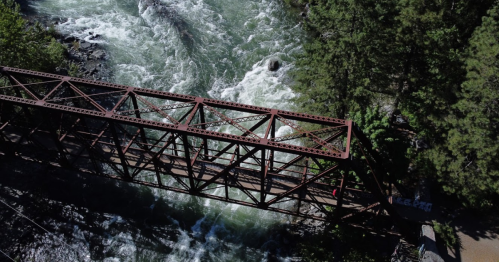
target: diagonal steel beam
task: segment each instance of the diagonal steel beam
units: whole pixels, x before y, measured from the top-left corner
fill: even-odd
[[[306,134],[305,136],[309,137],[315,142],[319,145],[320,145],[332,151],[339,153],[342,151],[327,142],[318,137],[311,132],[306,131],[301,127],[297,124],[295,124],[288,120],[284,118],[280,117],[276,118],[283,123],[289,126],[295,130],[302,134]]]
[[[289,190],[283,193],[282,193],[265,204],[269,206],[275,203],[279,200],[289,195],[294,193],[295,191],[306,188],[307,185],[333,172],[338,169],[341,165],[336,165],[332,167],[331,167],[319,174],[312,177],[313,178],[308,179],[302,183],[301,183]]]
[[[230,144],[223,149],[210,159],[210,161],[214,161],[215,160],[222,155],[232,148],[232,147],[237,144],[234,142]],[[255,130],[265,123],[269,118],[270,117],[266,117],[249,129],[251,132]],[[244,133],[240,136],[244,137],[250,134],[250,132],[245,132],[247,133]]]
[[[94,100],[87,95],[78,88],[71,83],[72,82],[67,82],[72,90],[94,106],[100,111],[102,112],[106,112],[108,111],[104,108]]]
[[[153,155],[149,160],[140,167],[135,170],[132,175],[132,177],[135,177],[140,172],[144,170],[151,162],[156,161],[159,156],[171,145],[172,141],[176,139],[178,137],[174,134],[171,134],[170,136],[160,150]],[[163,137],[167,135],[166,133]],[[163,138],[159,139],[162,140]]]
[[[178,121],[150,102],[143,98],[139,95],[137,95],[137,92],[133,91],[131,91],[135,97],[154,111],[158,113],[162,116],[170,120],[173,124],[178,125],[179,123],[179,121]]]
[[[306,157],[305,155],[300,155],[282,166],[276,169],[277,174],[278,173],[288,168]],[[339,131],[341,132],[336,133],[330,137],[324,140],[329,143],[334,140],[344,133],[344,131]],[[320,149],[321,147],[321,145],[317,145],[312,148],[316,149]]]
[[[227,175],[230,171],[231,170],[240,165],[243,161],[252,156],[256,153],[259,149],[255,147],[255,148],[245,154],[235,161],[209,180],[202,185],[197,188],[198,192],[202,190],[206,187],[211,184],[219,178],[224,175]]]
[[[8,74],[9,79],[17,84],[16,86],[18,86],[22,88],[27,94],[36,100],[39,100],[38,96],[37,96],[31,92],[28,88],[16,79],[12,74]]]
[[[244,133],[242,134],[248,133],[249,136],[256,139],[260,139],[260,137],[255,134],[250,130],[247,129],[240,125],[235,121],[230,118],[219,112],[213,108],[205,104],[204,103],[204,107],[208,109],[211,112],[219,117],[225,121],[229,122],[230,124],[238,129]]]

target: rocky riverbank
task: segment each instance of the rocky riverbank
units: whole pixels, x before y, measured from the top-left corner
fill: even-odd
[[[67,22],[67,18],[51,17],[37,14],[29,4],[28,0],[18,1],[24,17],[30,25],[38,23],[51,32],[58,42],[65,46],[67,50],[66,55],[67,59],[66,63],[57,68],[55,73],[63,75],[67,75],[89,79],[110,82],[112,81],[112,73],[107,62],[111,58],[106,50],[105,46],[101,43],[105,41],[100,35],[91,32],[82,39],[72,35],[65,35],[57,31],[58,25]]]
[[[101,35],[90,33],[89,36],[84,39],[80,39],[73,36],[63,36],[57,40],[67,47],[69,64],[67,67],[59,68],[59,74],[68,75],[90,79],[111,82],[111,72],[107,64],[107,60],[109,59],[109,55],[103,46],[92,41],[101,39]]]

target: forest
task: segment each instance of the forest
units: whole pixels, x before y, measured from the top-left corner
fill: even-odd
[[[439,1],[411,0],[312,0],[299,2],[308,10],[304,25],[312,35],[312,41],[305,45],[294,73],[294,91],[301,95],[295,100],[303,112],[355,120],[369,134],[377,149],[385,157],[385,164],[391,176],[401,183],[410,177],[425,178],[438,183],[444,193],[453,196],[466,207],[483,210],[497,207],[499,192],[499,148],[496,142],[498,138],[499,102],[498,64],[499,44],[499,1],[488,0],[472,1],[443,0]],[[293,5],[298,1],[286,1]]]

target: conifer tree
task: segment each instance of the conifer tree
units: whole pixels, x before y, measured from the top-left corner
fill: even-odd
[[[448,119],[451,124],[447,142],[434,156],[434,162],[439,172],[439,179],[444,185],[446,191],[457,194],[469,205],[477,207],[490,206],[499,195],[499,134],[499,5],[495,5],[483,19],[482,25],[476,29],[470,41],[470,46],[465,61],[467,74],[466,80],[462,85],[462,92],[459,100],[454,107],[457,113]]]
[[[298,99],[298,103],[302,104],[304,110],[308,112],[343,118],[351,111],[362,111],[370,106],[375,94],[386,92],[392,82],[391,77],[394,73],[390,53],[392,48],[394,9],[394,1],[352,0],[324,1],[315,1],[311,8],[308,26],[320,35],[310,44],[305,46],[305,53],[298,62],[299,71],[296,76],[298,83],[294,90],[302,94]]]
[[[398,54],[392,54],[402,59],[398,80],[396,105],[402,109],[405,115],[410,116],[411,125],[415,128],[419,135],[434,138],[439,138],[439,132],[445,131],[447,127],[446,117],[452,112],[451,105],[457,101],[457,94],[466,75],[461,58],[468,45],[468,39],[476,26],[480,24],[481,18],[491,5],[492,1],[488,0],[476,1],[462,1],[448,0],[436,1],[414,0],[400,0],[398,4],[399,13],[396,19]],[[443,141],[433,141],[439,143]]]

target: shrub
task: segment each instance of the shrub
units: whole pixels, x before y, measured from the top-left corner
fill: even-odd
[[[66,48],[52,37],[53,33],[43,29],[41,25],[37,23],[32,26],[28,26],[27,21],[21,17],[19,5],[12,0],[0,0],[0,65],[49,72],[54,72],[56,67],[64,63]]]

